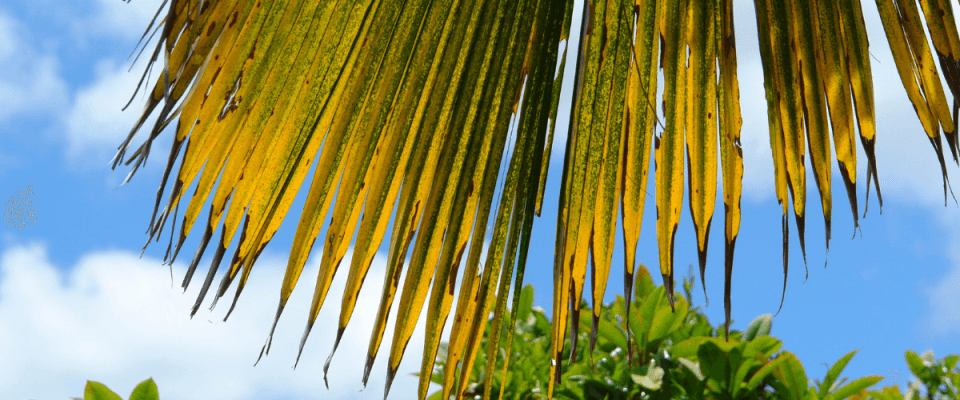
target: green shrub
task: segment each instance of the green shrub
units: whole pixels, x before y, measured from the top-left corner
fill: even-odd
[[[801,363],[794,354],[781,350],[782,342],[771,335],[772,316],[768,314],[756,318],[744,332],[730,331],[729,341],[722,337],[723,327],[713,327],[698,306],[690,308],[687,300],[693,287],[693,274],[688,274],[683,281],[684,296],[678,295],[672,312],[663,287],[654,285],[647,270],[642,265],[636,275],[635,296],[630,308],[629,332],[624,328],[625,300],[620,296],[600,313],[595,345],[591,353],[592,310],[583,303],[578,325],[577,345],[569,359],[563,361],[563,373],[554,393],[556,399],[658,400],[662,399],[721,400],[803,400],[822,399],[887,400],[920,399],[937,400],[960,399],[960,355],[950,355],[937,361],[931,351],[920,355],[908,350],[905,355],[910,370],[918,379],[910,384],[905,396],[896,385],[868,391],[884,377],[868,376],[848,382],[838,377],[857,351],[846,354],[831,367],[822,380],[809,380]],[[487,352],[479,351],[465,393],[467,398],[497,398],[502,391],[504,400],[546,399],[552,326],[543,309],[532,306],[533,288],[528,284],[521,292],[511,348],[510,366],[504,377],[502,367],[506,353],[502,347],[487,377]],[[118,395],[99,382],[87,381],[82,400],[123,400]],[[156,384],[151,377],[137,385],[128,400],[159,400]],[[438,353],[431,381],[441,385],[446,371],[447,343],[442,343]],[[509,320],[505,319],[500,337],[504,340],[510,331]],[[492,329],[488,324],[481,345],[485,349]],[[565,354],[570,354],[573,347],[568,338],[565,342]],[[439,391],[429,395],[429,400],[442,400]]]
[[[73,400],[122,400],[122,398],[102,383],[88,380],[84,390],[84,396],[82,399],[78,398],[73,398]],[[137,385],[131,394],[128,400],[159,400],[158,390],[156,385],[151,377]]]
[[[827,373],[823,380],[809,381],[801,364],[794,354],[781,350],[781,341],[771,336],[772,316],[768,314],[754,319],[745,332],[731,331],[728,340],[722,337],[723,327],[714,328],[698,306],[691,308],[687,301],[693,286],[692,273],[685,277],[683,287],[686,296],[678,296],[672,311],[663,287],[654,285],[647,270],[642,265],[637,274],[635,299],[630,306],[629,332],[624,328],[625,300],[620,296],[600,313],[595,346],[590,350],[592,311],[583,304],[576,347],[570,360],[564,360],[560,383],[555,387],[554,396],[558,399],[840,399],[860,394],[884,378],[879,376],[864,377],[848,383],[836,379],[856,352],[851,352],[839,360]],[[467,398],[497,398],[502,389],[504,399],[520,400],[546,398],[552,327],[543,310],[531,307],[534,290],[529,285],[522,290],[515,331],[517,335],[511,344],[511,365],[504,378],[500,368],[492,368],[493,376],[488,378],[486,352],[479,352],[466,389]],[[432,381],[441,385],[446,368],[446,348],[444,344],[436,360]],[[495,365],[503,365],[505,352],[501,347]],[[488,324],[482,345],[485,349],[491,328]],[[565,355],[573,348],[568,338],[565,342]],[[439,391],[430,396],[430,400],[440,400],[442,395]],[[506,321],[501,328],[505,335],[510,328]]]
[[[933,352],[929,351],[919,355],[909,349],[904,355],[912,374],[919,379],[909,384],[906,395],[902,394],[899,387],[895,385],[885,387],[878,391],[872,391],[864,394],[860,399],[894,400],[911,399],[946,400],[960,399],[960,366],[958,362],[960,355],[951,355],[939,360],[935,359]]]

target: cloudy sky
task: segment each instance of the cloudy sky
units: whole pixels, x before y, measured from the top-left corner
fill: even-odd
[[[35,218],[22,226],[5,222],[0,239],[0,392],[13,399],[61,399],[82,394],[85,379],[102,381],[125,397],[139,381],[152,376],[166,399],[331,398],[381,398],[386,357],[379,358],[366,391],[359,380],[385,262],[376,258],[351,325],[331,368],[329,391],[322,383],[322,365],[333,342],[335,326],[316,325],[297,370],[292,369],[313,286],[296,290],[279,324],[272,353],[253,368],[271,323],[294,226],[288,221],[264,252],[230,320],[222,322],[226,306],[188,318],[198,285],[184,293],[171,282],[171,270],[162,264],[163,244],[155,244],[139,257],[149,216],[165,159],[155,154],[129,183],[120,187],[128,169],[109,170],[108,162],[137,115],[143,99],[138,97],[127,112],[119,111],[132,93],[144,63],[132,66],[127,58],[160,2],[155,0],[74,2],[41,0],[0,4],[0,198],[31,200]],[[939,165],[901,86],[872,2],[862,3],[871,36],[878,123],[877,151],[884,204],[882,215],[873,193],[869,213],[853,240],[853,223],[835,165],[833,240],[826,254],[819,199],[810,175],[807,226],[809,277],[806,282],[795,227],[791,227],[791,265],[784,308],[774,320],[773,334],[803,361],[809,376],[821,378],[832,363],[851,350],[860,349],[846,371],[848,376],[883,375],[888,385],[909,378],[903,352],[933,350],[938,357],[960,351],[960,208],[952,199],[945,208]],[[743,329],[756,316],[777,311],[783,282],[779,208],[774,195],[765,108],[752,5],[736,2],[745,164],[743,223],[737,249],[733,301],[734,329]],[[527,279],[536,288],[536,304],[550,310],[552,244],[560,167],[553,166],[543,218],[536,221]],[[707,293],[713,301],[704,309],[715,326],[723,322],[722,229],[715,227],[708,260]],[[405,398],[415,390],[421,344],[413,340],[394,386],[392,398]],[[692,225],[685,215],[677,236],[678,276],[697,263]],[[652,205],[641,237],[640,260],[657,271]],[[622,259],[616,258],[608,296],[619,293]],[[335,320],[340,306],[331,300],[321,311],[320,321]],[[863,212],[865,185],[864,156],[861,150],[858,194]],[[185,256],[171,267],[177,284],[185,271]],[[316,274],[318,256],[309,260],[305,278]],[[692,301],[705,304],[699,283]],[[161,137],[157,149],[169,147],[169,136]],[[342,273],[332,289],[338,293],[345,277]],[[949,173],[956,179],[960,169],[950,164]],[[557,146],[561,149],[565,132],[559,132]],[[196,248],[195,237],[184,248]],[[303,195],[292,210],[303,206]]]

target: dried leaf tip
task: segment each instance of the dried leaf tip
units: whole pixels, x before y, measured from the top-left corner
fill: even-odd
[[[809,277],[809,273],[807,259],[805,251],[805,214],[800,214],[795,214],[798,233],[801,250],[805,268],[805,277],[804,284]]]
[[[365,389],[367,384],[367,383],[376,357],[368,353],[366,361],[362,378],[362,383]]]
[[[335,354],[343,335],[346,327],[340,327],[338,330],[334,345],[332,350],[325,362],[323,369],[325,386],[329,391],[329,386],[327,378],[329,368],[331,364],[333,356]]]
[[[783,246],[783,262],[784,280],[781,301],[778,311],[774,316],[778,315],[782,307],[785,297],[785,292],[787,283],[789,251],[789,229],[787,216],[784,213],[782,220]]]
[[[706,306],[709,306],[709,299],[707,294],[705,280],[706,255],[706,249],[698,249],[698,257],[700,265],[701,284],[705,298],[705,302]]]
[[[262,348],[260,358],[265,354],[269,356],[269,352],[272,345],[272,339],[280,316],[285,306],[282,301],[278,306],[274,321],[272,325],[266,342],[263,349]],[[259,363],[259,357],[257,361]]]
[[[297,366],[300,358],[307,338],[312,328],[313,322],[308,322],[308,323],[302,336],[298,351],[297,357],[295,363],[293,367],[295,369]]]
[[[388,368],[386,378],[385,388],[384,395],[384,400],[386,400],[396,374],[396,369],[390,368]]]

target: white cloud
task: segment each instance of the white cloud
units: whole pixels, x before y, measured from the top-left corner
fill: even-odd
[[[339,297],[347,274],[341,270],[308,341],[298,368],[291,371],[310,302],[317,263],[308,263],[299,288],[294,293],[277,328],[271,355],[264,358],[256,368],[252,366],[268,333],[275,310],[285,259],[261,259],[228,323],[220,322],[230,303],[227,298],[212,315],[204,309],[191,321],[187,315],[206,270],[201,270],[186,295],[171,286],[168,269],[155,259],[138,259],[134,253],[123,251],[89,252],[67,270],[52,264],[43,245],[9,246],[0,259],[0,345],[4,360],[0,365],[0,390],[9,398],[59,399],[81,395],[86,379],[102,381],[125,398],[140,380],[153,376],[162,398],[175,399],[308,398],[381,398],[390,337],[388,332],[367,389],[358,393],[367,345],[384,273],[384,259],[376,258],[352,320],[330,370],[330,390],[324,389],[321,369],[335,337],[335,322],[339,314]],[[415,333],[391,392],[393,398],[405,398],[416,390],[417,378],[410,373],[419,370],[422,340],[422,325]],[[185,267],[178,263],[173,266],[175,279],[183,276]]]
[[[21,24],[13,18],[0,11],[0,94],[0,122],[4,122],[12,117],[23,114],[35,114],[60,110],[66,104],[67,92],[66,85],[59,76],[57,59],[54,55],[42,54],[25,44],[22,38]]]
[[[927,308],[917,327],[927,339],[940,340],[957,337],[960,333],[960,303],[956,300],[960,298],[960,228],[960,215],[954,212],[949,212],[948,216],[939,218],[939,223],[949,231],[950,243],[945,249],[947,261],[943,273],[932,286],[923,288],[927,298]],[[944,210],[940,207],[933,212],[939,212],[941,216]]]
[[[946,272],[944,277],[927,292],[929,309],[928,316],[924,322],[924,331],[936,338],[944,339],[957,336],[960,332],[960,305],[957,301],[960,297],[960,257],[954,256],[952,268]],[[960,245],[956,245],[951,248],[951,254],[956,254],[960,249]]]
[[[98,158],[94,164],[103,165],[113,157],[117,146],[124,140],[140,115],[145,99],[141,88],[134,101],[126,111],[121,111],[133,94],[142,73],[138,68],[128,72],[129,66],[111,61],[101,60],[96,66],[96,79],[92,84],[77,91],[72,107],[65,117],[65,131],[67,142],[67,155],[72,161],[81,156],[90,155]],[[133,145],[138,146],[145,134],[138,134],[138,138],[134,140]],[[154,119],[148,119],[144,129],[152,127]]]
[[[156,13],[162,1],[145,1],[139,0],[130,2],[114,0],[96,0],[96,11],[93,17],[89,22],[88,27],[95,32],[110,35],[115,35],[126,38],[139,39]],[[164,13],[160,14],[157,23],[163,19]]]
[[[96,165],[101,166],[111,159],[117,146],[126,136],[140,112],[144,102],[143,96],[139,96],[125,113],[120,111],[133,93],[145,65],[142,59],[131,72],[127,72],[129,61],[122,61],[148,24],[160,3],[139,1],[128,4],[124,2],[100,0],[90,16],[79,18],[79,25],[71,26],[65,23],[55,22],[59,27],[57,38],[67,42],[57,46],[58,40],[46,41],[41,34],[48,26],[39,25],[35,20],[19,21],[0,10],[0,94],[0,123],[20,117],[49,115],[65,132],[68,156],[72,159],[87,155],[97,159]],[[66,83],[61,75],[59,57],[56,52],[41,49],[51,48],[55,50],[64,44],[75,53],[86,51],[85,39],[89,34],[100,38],[95,41],[100,44],[104,35],[126,37],[131,46],[122,46],[115,59],[101,59],[96,65],[94,82],[88,86],[79,88],[77,82]],[[63,16],[53,14],[49,19],[56,21]],[[0,154],[0,160],[11,157]],[[12,134],[5,130],[0,135]]]

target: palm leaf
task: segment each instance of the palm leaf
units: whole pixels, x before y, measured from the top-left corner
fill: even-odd
[[[335,343],[323,370],[327,371],[353,314],[361,286],[392,221],[385,279],[362,378],[365,383],[380,349],[395,298],[399,296],[387,370],[388,391],[425,304],[427,325],[418,396],[424,399],[443,330],[452,311],[454,316],[441,397],[463,397],[490,313],[496,328],[516,322],[506,303],[512,292],[516,311],[535,216],[541,212],[564,66],[559,46],[568,36],[573,1],[527,0],[321,0],[199,1],[171,0],[162,4],[156,18],[160,39],[150,58],[164,69],[148,89],[147,105],[113,162],[131,165],[131,177],[146,160],[153,140],[175,121],[173,143],[148,229],[148,243],[158,237],[171,216],[176,220],[185,189],[195,185],[174,244],[172,234],[165,261],[173,263],[208,201],[207,224],[183,282],[186,288],[219,226],[219,239],[192,315],[203,302],[228,248],[235,249],[213,300],[213,306],[239,276],[231,312],[260,254],[276,233],[315,163],[281,288],[276,317],[262,354],[268,354],[274,329],[321,232],[320,266],[301,350],[329,293],[330,285],[353,243]],[[568,326],[562,321],[578,320],[589,265],[593,306],[592,350],[613,253],[617,214],[621,212],[625,244],[624,293],[631,294],[651,157],[654,161],[659,259],[668,302],[673,307],[673,254],[686,183],[705,294],[706,253],[715,205],[719,153],[725,219],[724,307],[729,330],[731,282],[735,245],[740,226],[743,165],[739,95],[732,1],[588,0],[584,3],[558,211],[554,269],[552,376],[547,395],[559,377],[567,334],[574,354],[579,323]],[[788,210],[793,212],[804,258],[807,152],[820,197],[829,249],[832,212],[831,163],[837,160],[857,226],[855,130],[867,157],[867,184],[872,179],[882,206],[874,152],[876,132],[868,41],[859,0],[755,0],[777,198],[782,207],[785,296],[789,234]],[[953,96],[960,90],[960,41],[949,0],[877,0],[880,16],[905,89],[942,166],[945,195],[949,189],[940,131],[957,161],[957,100],[951,109],[940,79],[941,72]],[[499,367],[495,353],[513,339],[494,328],[487,354],[487,389]],[[128,156],[135,133],[147,130],[147,139]],[[939,72],[928,44],[927,30],[939,60]]]

